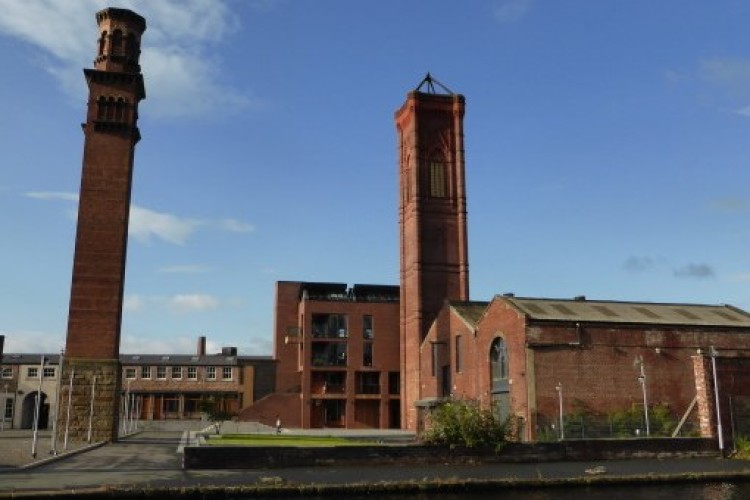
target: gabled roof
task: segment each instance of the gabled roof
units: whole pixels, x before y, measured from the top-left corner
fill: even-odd
[[[471,302],[451,302],[450,306],[470,327],[475,327],[486,310],[490,302],[484,302],[475,301]]]
[[[645,324],[673,325],[686,326],[750,328],[750,314],[740,309],[727,305],[716,305],[606,301],[579,299],[552,299],[497,296],[496,299],[506,301],[528,317],[534,320]]]

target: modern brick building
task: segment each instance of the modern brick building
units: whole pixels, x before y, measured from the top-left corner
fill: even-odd
[[[333,427],[348,428],[400,428],[399,291],[396,286],[358,285],[349,288],[347,284],[328,283],[280,282],[276,286],[275,328],[275,358],[277,362],[276,393],[243,412],[242,418],[272,424],[278,414],[287,426],[309,428]]]

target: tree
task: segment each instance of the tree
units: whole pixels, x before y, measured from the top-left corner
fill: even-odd
[[[204,399],[199,402],[199,411],[204,414],[209,421],[211,421],[215,429],[216,434],[220,433],[221,426],[222,422],[230,419],[233,417],[233,413],[223,410],[221,410],[220,407],[214,399]]]

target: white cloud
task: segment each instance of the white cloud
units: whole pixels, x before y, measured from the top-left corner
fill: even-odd
[[[142,242],[148,242],[154,237],[178,245],[183,245],[201,223],[197,220],[185,218],[181,218],[172,214],[159,212],[133,205],[130,212],[129,234]]]
[[[253,225],[231,218],[216,220],[188,218],[165,212],[160,212],[136,205],[131,205],[129,225],[129,235],[143,243],[148,243],[153,239],[158,239],[168,243],[179,245],[184,245],[198,228],[205,227],[236,233],[250,232],[254,230]],[[60,200],[78,203],[78,197],[77,193],[49,191],[31,191],[24,194],[29,198],[43,200]]]
[[[220,305],[220,301],[216,298],[210,295],[204,294],[181,294],[173,296],[169,300],[169,305],[172,310],[179,313],[185,313],[197,311],[204,311],[217,309]]]
[[[141,113],[167,117],[176,117],[235,111],[251,104],[251,99],[242,92],[220,83],[221,66],[210,52],[211,45],[231,35],[240,27],[224,0],[162,0],[155,2],[140,0],[121,0],[118,6],[132,9],[147,19],[147,29],[144,35],[141,63],[146,81],[147,94],[154,102],[142,107]],[[84,97],[85,89],[81,75],[81,67],[91,67],[98,35],[94,15],[99,10],[108,6],[104,0],[81,0],[61,2],[54,0],[0,0],[0,33],[23,40],[42,51],[38,64],[55,76],[66,91],[79,100]]]
[[[124,296],[123,303],[123,311],[131,313],[138,312],[142,311],[145,307],[147,299],[141,295],[135,294],[129,294]]]
[[[498,21],[503,24],[517,21],[525,15],[532,6],[533,0],[499,0],[493,10],[493,14]]]
[[[28,192],[24,195],[32,199],[51,200],[55,200],[72,201],[77,203],[79,198],[77,194],[68,192],[55,192],[42,191],[38,192]]]
[[[240,233],[247,232],[251,232],[255,230],[254,226],[243,222],[236,219],[231,218],[219,221],[219,227],[227,231],[232,232],[236,232]]]
[[[739,273],[734,275],[730,277],[730,281],[735,282],[750,283],[750,272],[746,272],[748,273]]]
[[[47,332],[35,331],[17,331],[13,332],[5,332],[4,353],[58,353],[64,348],[65,342],[65,338],[63,334],[55,334]]]

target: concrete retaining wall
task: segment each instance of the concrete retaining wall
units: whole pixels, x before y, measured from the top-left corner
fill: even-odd
[[[538,444],[510,443],[498,454],[489,449],[481,450],[420,445],[408,446],[358,446],[301,448],[297,447],[262,447],[218,446],[184,447],[183,468],[188,469],[244,469],[346,465],[457,463],[528,462],[625,459],[634,458],[686,458],[719,456],[717,441],[710,439],[686,438],[681,439],[615,440],[588,440]]]

